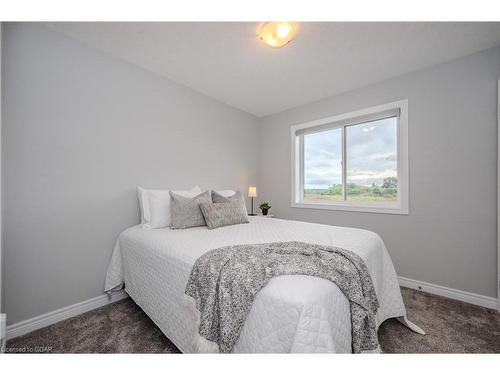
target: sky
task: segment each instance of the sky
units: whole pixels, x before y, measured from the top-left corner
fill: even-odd
[[[347,182],[368,185],[375,183],[380,185],[386,177],[397,176],[397,118],[390,118],[352,126],[346,127],[347,173]],[[322,189],[334,184],[342,184],[342,129],[335,129],[330,131],[304,135],[305,189]]]

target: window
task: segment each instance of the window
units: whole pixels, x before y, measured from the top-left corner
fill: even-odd
[[[408,214],[408,157],[407,100],[396,102],[294,126],[292,128],[292,207],[314,208],[401,214]]]

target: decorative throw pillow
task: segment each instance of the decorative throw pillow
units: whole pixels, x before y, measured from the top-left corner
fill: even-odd
[[[141,214],[141,221],[142,227],[146,229],[167,227],[171,225],[170,204],[170,195],[169,190],[157,190],[145,189],[138,187],[137,189]],[[196,186],[189,190],[175,190],[174,193],[191,198],[203,192],[198,186]]]
[[[219,203],[201,203],[200,207],[206,222],[208,229],[213,229],[231,225],[247,223],[249,222],[247,212],[242,209],[240,202]]]
[[[210,191],[206,191],[192,198],[188,198],[170,191],[171,203],[170,201],[171,211],[171,228],[176,229],[183,229],[201,226],[205,226],[206,222],[200,209],[200,204],[205,203],[211,203]]]
[[[247,215],[247,211],[245,202],[243,197],[241,193],[238,191],[234,194],[230,196],[225,196],[220,192],[212,191],[212,202],[215,203],[224,203],[239,202],[244,213]]]

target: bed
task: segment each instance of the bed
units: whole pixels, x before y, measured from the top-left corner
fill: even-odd
[[[395,271],[382,239],[372,231],[255,216],[249,218],[250,223],[208,230],[205,226],[183,230],[161,229],[144,229],[139,225],[128,229],[121,233],[117,241],[106,275],[105,290],[109,292],[125,286],[125,290],[173,343],[184,353],[196,352],[194,339],[198,326],[196,315],[183,303],[184,290],[192,267],[197,258],[209,250],[230,245],[287,241],[299,241],[346,248],[358,254],[365,262],[374,284],[380,306],[376,316],[377,326],[387,319],[395,317],[419,334],[424,332],[407,320],[406,313]],[[337,286],[328,280],[302,275],[287,275],[273,278],[257,295],[233,351],[237,353],[351,353],[351,327],[349,302]]]

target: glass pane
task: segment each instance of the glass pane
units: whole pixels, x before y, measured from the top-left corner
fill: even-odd
[[[346,127],[346,157],[347,161],[346,192],[346,199],[353,201],[397,201],[397,117],[390,118]]]
[[[304,135],[304,200],[343,200],[342,187],[342,132],[341,128],[317,133]]]

